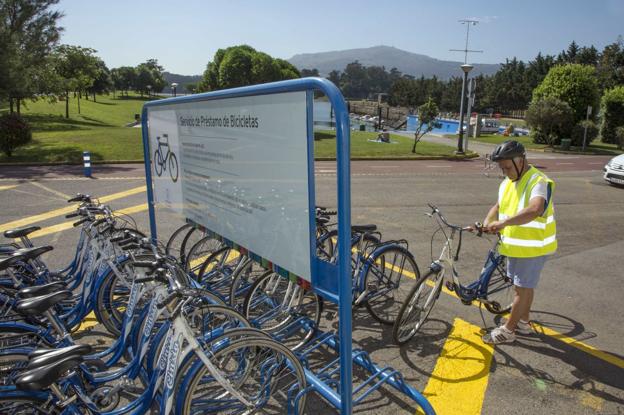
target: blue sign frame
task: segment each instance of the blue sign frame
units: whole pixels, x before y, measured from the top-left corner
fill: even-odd
[[[328,80],[320,78],[305,78],[272,83],[160,100],[145,103],[142,111],[142,135],[143,141],[150,230],[153,240],[157,238],[149,147],[148,109],[158,106],[251,96],[301,91],[307,91],[307,121],[310,231],[310,258],[313,289],[322,296],[337,303],[339,307],[340,367],[340,408],[342,414],[351,414],[353,405],[352,398],[353,389],[352,380],[352,294],[350,242],[351,232],[350,157],[350,131],[349,117],[345,100],[336,86]],[[318,259],[315,250],[316,240],[314,173],[312,101],[315,90],[320,90],[327,96],[334,110],[336,123],[337,167],[338,253],[338,264],[334,265]]]

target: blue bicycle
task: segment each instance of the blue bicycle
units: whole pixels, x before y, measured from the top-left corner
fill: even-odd
[[[467,285],[461,284],[455,264],[459,259],[463,232],[477,230],[476,236],[482,236],[481,226],[465,227],[449,224],[438,208],[430,204],[432,211],[428,216],[435,219],[439,228],[436,232],[442,232],[446,240],[438,260],[433,261],[428,271],[413,287],[402,306],[393,328],[393,340],[398,344],[404,344],[415,335],[426,320],[441,292],[448,269],[453,280],[446,282],[447,289],[456,293],[462,303],[469,306],[474,300],[483,304],[488,311],[495,314],[504,314],[510,310],[513,298],[512,281],[506,273],[504,257],[498,253],[497,249],[500,239],[497,239],[492,249],[488,252],[484,266],[478,279]],[[455,250],[453,243],[456,235],[460,236]]]

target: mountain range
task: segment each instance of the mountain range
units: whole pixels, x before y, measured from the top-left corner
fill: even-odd
[[[299,69],[318,69],[321,76],[326,76],[333,70],[343,71],[347,64],[357,61],[365,66],[383,66],[389,71],[393,66],[403,73],[417,77],[423,76],[427,78],[434,76],[443,79],[447,79],[453,76],[462,76],[460,66],[463,62],[439,60],[422,54],[418,54],[406,51],[393,47],[383,45],[365,48],[315,53],[298,54],[287,60]],[[498,71],[500,65],[475,63],[471,74],[477,74],[491,75]]]
[[[426,55],[409,52],[393,47],[383,45],[366,48],[353,49],[315,53],[307,53],[295,55],[287,60],[299,69],[318,69],[320,76],[326,76],[333,70],[343,71],[347,64],[357,61],[365,66],[382,66],[389,70],[395,67],[404,74],[411,75],[417,77],[423,76],[429,78],[435,75],[440,79],[448,79],[453,76],[462,76],[460,66],[463,62],[439,60]],[[177,92],[185,93],[185,84],[199,82],[203,75],[182,75],[165,72],[164,76],[169,86],[173,82],[178,82]],[[471,76],[480,74],[491,75],[498,71],[500,64],[489,64],[475,63]],[[166,93],[172,92],[168,86],[162,91]]]

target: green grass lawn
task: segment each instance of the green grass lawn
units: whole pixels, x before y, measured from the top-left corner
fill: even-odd
[[[424,142],[419,142],[416,148],[416,154],[411,153],[411,149],[413,144],[413,138],[392,134],[390,136],[391,143],[382,143],[368,141],[377,139],[378,132],[371,132],[351,131],[351,157],[358,158],[370,158],[397,157],[412,158],[422,156],[442,156],[447,157],[453,155],[455,147]],[[315,157],[335,157],[335,150],[336,144],[334,131],[315,131]]]
[[[97,102],[81,99],[81,115],[77,110],[77,100],[70,96],[70,119],[65,118],[65,101],[53,103],[43,100],[28,102],[22,106],[22,114],[29,122],[33,128],[33,140],[29,145],[18,148],[10,158],[0,153],[0,162],[82,162],[82,151],[90,151],[94,161],[103,160],[142,160],[143,154],[140,128],[131,128],[123,126],[134,121],[134,114],[140,113],[142,106],[146,99],[138,96],[123,97],[123,98],[104,95],[97,97]]]
[[[124,126],[134,120],[134,114],[140,113],[142,106],[146,99],[135,95],[123,98],[104,95],[98,97],[96,101],[81,99],[81,115],[77,111],[77,100],[70,97],[70,119],[65,118],[65,101],[51,103],[44,99],[33,102],[28,102],[22,106],[22,114],[29,122],[33,128],[33,140],[29,145],[18,148],[10,158],[0,153],[0,163],[23,162],[37,163],[50,162],[82,162],[82,151],[91,151],[92,161],[143,160],[143,152],[140,128],[130,128]],[[398,135],[391,135],[391,143],[382,143],[367,141],[376,139],[378,133],[370,132],[351,131],[351,156],[361,158],[374,158],[393,157],[410,158],[426,156],[438,156],[447,157],[453,155],[454,147],[423,142],[417,145],[416,154],[411,154],[412,138]],[[316,132],[315,157],[335,157],[335,131]],[[1,113],[7,108],[0,108]]]

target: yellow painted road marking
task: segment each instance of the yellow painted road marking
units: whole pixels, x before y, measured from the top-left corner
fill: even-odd
[[[99,324],[95,315],[93,311],[85,317],[83,322],[80,325],[76,331],[78,332],[89,329],[90,328],[95,326],[95,325]]]
[[[0,191],[4,190],[8,190],[16,187],[19,185],[3,185],[5,186],[0,186]]]
[[[556,331],[536,322],[531,322],[531,324],[537,333],[549,336],[565,343],[586,353],[624,369],[624,359],[618,357],[598,349],[575,339],[566,336]]]
[[[455,319],[453,327],[437,360],[435,368],[423,393],[427,398],[438,415],[477,415],[481,413],[484,397],[486,392],[493,351],[493,347],[484,343],[481,338],[481,328],[460,319]],[[416,414],[423,414],[420,409]]]
[[[59,224],[44,228],[29,235],[29,238],[32,239],[59,232],[67,230],[73,228],[73,224],[76,221],[67,221]],[[118,214],[131,214],[140,212],[144,211],[148,209],[147,203],[134,206],[123,209],[117,210],[113,213]],[[79,218],[75,219],[78,220]]]
[[[71,205],[66,207],[54,210],[40,214],[17,220],[0,225],[0,232],[3,232],[9,229],[25,226],[55,217],[74,212],[76,209],[76,205]],[[99,198],[100,202],[103,203],[122,198],[136,194],[141,193],[146,191],[146,186],[141,186],[129,190],[113,194]]]
[[[536,322],[532,322],[532,324],[537,333],[548,336],[561,341],[571,346],[600,359],[610,363],[620,368],[624,368],[624,359],[618,357],[589,345],[551,329]],[[443,284],[442,288],[442,292],[455,298],[459,299],[458,295],[454,292],[449,290]],[[416,275],[410,271],[404,270],[401,272],[407,277],[415,279]],[[484,308],[482,303],[475,301],[472,305],[477,307]],[[429,279],[425,282],[430,286],[435,285]],[[386,267],[392,268],[393,270],[397,271],[396,267],[386,264]]]

